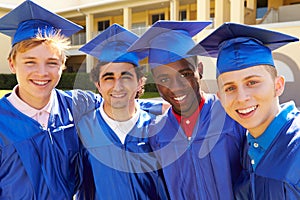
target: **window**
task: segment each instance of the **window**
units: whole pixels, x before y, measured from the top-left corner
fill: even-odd
[[[98,24],[98,32],[104,31],[104,30],[110,26],[110,24],[109,20],[104,20],[106,21],[99,21]]]
[[[266,0],[259,0],[261,1],[257,1],[257,9],[256,18],[258,19],[263,18],[263,16],[267,13],[268,9],[268,1]]]
[[[143,23],[133,23],[131,26],[131,31],[140,36],[145,32],[147,28],[146,29],[146,25],[145,22],[141,22]]]
[[[187,12],[185,9],[184,11],[180,11],[179,14],[179,20],[182,21],[186,21],[187,19]]]
[[[162,13],[158,14],[152,15],[152,23],[153,25],[156,21],[160,20],[164,20],[165,18],[165,17],[164,13]]]

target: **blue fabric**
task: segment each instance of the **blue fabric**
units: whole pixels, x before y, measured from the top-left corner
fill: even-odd
[[[226,22],[220,26],[212,32],[212,33],[202,40],[191,49],[189,50],[188,54],[193,55],[199,55],[204,56],[217,57],[219,53],[219,45],[223,42],[230,39],[242,37],[247,38],[252,38],[260,41],[263,45],[267,47],[272,51],[281,47],[291,42],[299,41],[299,39],[290,35],[284,34],[280,32],[270,30],[253,26],[248,25],[229,22]]]
[[[138,36],[132,32],[117,24],[113,24],[79,49],[79,50],[95,57],[102,62],[126,62],[131,63],[136,66],[138,66],[140,60],[146,57],[146,54],[133,52],[127,52],[128,47],[138,39]]]
[[[43,130],[42,126],[36,121],[22,113],[12,106],[5,96],[0,100],[0,160],[0,199],[72,199],[81,181],[81,173],[82,167],[79,155],[80,145],[75,128],[71,107],[72,107],[72,98],[61,91],[56,90],[57,96],[57,100],[54,104],[49,118],[48,130]]]
[[[212,23],[208,21],[171,21],[159,20],[152,25],[141,37],[128,48],[128,51],[133,52],[145,53],[148,57],[149,60],[148,63],[151,68],[155,68],[155,67],[180,60],[191,56],[186,53],[190,49],[195,45],[194,41],[192,37],[194,36],[206,27]]]
[[[41,20],[30,20],[23,22],[19,25],[13,38],[12,45],[13,45],[18,42],[28,39],[33,38],[39,33],[40,33],[43,35],[50,35],[56,32],[57,30],[49,23],[45,21]]]
[[[44,33],[51,33],[55,30],[60,30],[62,34],[68,37],[82,29],[82,27],[42,7],[38,5],[30,0],[23,1],[24,2],[4,16],[0,18],[0,32],[12,38],[12,47],[15,43],[35,37],[40,30]]]
[[[164,199],[168,199],[163,178],[157,161],[151,153],[152,151],[148,141],[148,129],[151,118],[149,114],[142,110],[139,120],[136,125],[126,137],[124,145],[122,144],[114,132],[106,123],[101,116],[99,109],[98,110],[89,113],[82,118],[77,125],[82,143],[86,149],[84,162],[85,170],[84,183],[84,187],[78,195],[78,199],[98,199],[111,200],[122,199],[127,200],[140,199],[147,200]]]
[[[190,35],[185,31],[179,30],[170,30],[169,32],[163,33],[151,41],[151,47],[149,50],[149,59],[148,63],[151,68],[152,69],[158,66],[174,62],[191,56],[186,54],[187,50],[191,48],[195,45],[194,41]]]
[[[286,122],[280,126],[273,127],[273,122],[270,129],[274,128],[280,130],[277,136],[266,151],[264,155],[256,166],[256,170],[254,171],[251,165],[249,156],[247,155],[248,151],[248,144],[245,142],[243,157],[243,171],[235,186],[235,198],[240,200],[249,199],[257,200],[274,199],[283,199],[296,200],[300,199],[300,112],[295,106],[293,102],[284,103],[281,113],[279,114],[280,118],[285,116]]]
[[[137,99],[137,101],[139,104],[141,109],[151,114],[156,115],[161,115],[163,111],[162,112],[163,103],[162,101],[158,101],[149,99]]]
[[[275,137],[279,134],[280,130],[280,127],[283,127],[290,119],[291,118],[287,116],[293,107],[291,106],[288,108],[286,108],[276,116],[269,126],[264,132],[262,135],[257,138],[255,138],[249,134],[248,134],[247,138],[249,146],[249,148],[248,153],[251,159],[255,161],[253,165],[253,166],[254,171],[256,167],[260,160],[263,156],[265,152],[269,147],[272,143]],[[255,142],[257,146],[259,147],[255,147]]]
[[[239,37],[240,38],[235,38],[222,42],[219,46],[219,52],[217,60],[217,78],[221,74],[227,72],[244,69],[250,67],[258,65],[267,65],[274,66],[274,63],[271,50],[265,46],[259,41],[253,38]]]
[[[247,25],[227,22],[222,25],[188,51],[187,54],[213,57],[217,57],[217,70],[216,74],[217,78],[221,74],[226,72],[243,69],[254,66],[264,64],[274,66],[272,55],[272,51],[289,43],[299,41],[299,39],[289,35],[274,31]]]
[[[126,51],[127,49],[130,45],[128,43],[120,42],[116,42],[118,41],[114,42],[111,42],[105,45],[105,47],[100,47],[102,48],[97,58],[98,58],[99,61],[106,62],[116,62],[116,63],[120,62],[124,62],[131,63],[136,66],[139,66],[139,58],[137,54],[133,52],[128,52]],[[93,51],[97,51],[99,48],[96,47]],[[90,52],[93,53],[95,52]]]
[[[245,130],[230,118],[226,114],[216,96],[207,94],[205,97],[205,102],[198,119],[191,140],[188,139],[172,113],[170,108],[168,112],[151,130],[151,138],[150,142],[163,168],[163,172],[171,199],[181,200],[192,199],[197,199],[226,200],[233,199],[233,186],[242,168],[240,164],[240,154],[243,142],[245,139]]]

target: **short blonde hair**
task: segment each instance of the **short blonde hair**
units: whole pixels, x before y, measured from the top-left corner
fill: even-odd
[[[14,44],[9,54],[8,59],[9,60],[15,61],[16,56],[18,52],[23,53],[43,43],[47,44],[51,49],[59,55],[62,61],[62,62],[64,66],[67,58],[66,54],[66,50],[70,48],[70,42],[69,38],[66,37],[59,32],[61,31],[53,31],[53,32],[46,34],[41,32],[37,33],[36,37],[18,42],[18,43]]]

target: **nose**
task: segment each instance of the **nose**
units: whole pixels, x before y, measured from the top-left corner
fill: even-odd
[[[237,97],[236,97],[238,101],[242,102],[245,101],[249,100],[250,98],[250,97],[249,93],[247,89],[243,87],[240,87],[238,90]]]
[[[123,82],[121,78],[117,78],[119,79],[116,79],[114,86],[114,90],[117,91],[119,91],[123,89]]]
[[[36,67],[38,68],[37,71],[39,75],[44,75],[48,73],[47,66],[44,64],[40,64]]]
[[[170,82],[169,87],[172,91],[181,90],[184,88],[186,80],[180,77],[174,77]]]

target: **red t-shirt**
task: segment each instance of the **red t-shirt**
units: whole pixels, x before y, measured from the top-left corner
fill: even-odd
[[[188,117],[184,117],[174,112],[174,110],[172,110],[173,113],[178,122],[181,126],[185,133],[188,138],[190,138],[191,137],[193,133],[194,127],[198,118],[200,112],[204,104],[205,100],[203,96],[202,95],[201,100],[198,109],[190,116]]]

